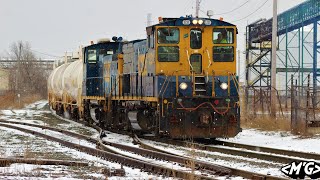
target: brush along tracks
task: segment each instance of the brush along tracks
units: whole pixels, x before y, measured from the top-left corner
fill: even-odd
[[[205,171],[201,171],[201,173],[206,175],[193,174],[184,170],[176,170],[159,165],[154,162],[150,162],[142,160],[118,153],[104,144],[111,144],[111,142],[103,142],[94,138],[69,131],[61,129],[45,126],[20,122],[6,121],[0,120],[0,126],[18,130],[27,133],[42,137],[51,141],[55,141],[67,147],[75,149],[111,162],[116,162],[123,165],[138,168],[144,171],[146,171],[161,175],[187,179],[190,177],[197,179],[215,179],[214,176],[225,176],[230,175],[230,170],[227,168],[221,167],[217,165],[206,165],[211,168]],[[16,125],[20,125],[45,129],[58,132],[69,136],[88,141],[92,143],[96,144],[99,149],[94,148],[77,144],[67,141],[45,134],[41,133],[37,131],[22,127]],[[168,161],[172,161],[174,157],[170,157],[164,154],[160,155],[159,152],[153,152],[149,150],[118,144],[113,143],[112,145],[114,147],[146,156],[152,157]],[[182,160],[180,159],[172,162],[185,163],[186,159]]]

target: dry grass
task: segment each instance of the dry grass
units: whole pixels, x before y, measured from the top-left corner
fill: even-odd
[[[0,96],[0,109],[20,108],[23,108],[25,105],[30,104],[36,101],[43,99],[39,94],[35,94],[26,96],[22,96],[20,102],[18,101],[13,92],[10,92],[4,95]]]
[[[196,180],[199,178],[196,178],[195,173],[196,167],[195,160],[198,156],[198,155],[195,149],[192,138],[191,140],[191,144],[186,143],[186,147],[191,149],[192,150],[188,153],[188,157],[191,159],[185,163],[186,167],[191,169],[190,176],[185,178],[191,180]]]
[[[252,128],[267,131],[291,131],[291,122],[289,118],[284,117],[280,117],[274,118],[270,116],[266,115],[256,116],[250,116],[242,115],[241,122],[241,127],[245,129]]]

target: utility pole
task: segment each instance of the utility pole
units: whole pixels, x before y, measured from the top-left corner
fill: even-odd
[[[23,47],[21,46],[23,46],[22,41],[20,42],[18,42],[18,57],[17,61],[18,65],[18,72],[16,74],[16,84],[17,92],[16,97],[18,100],[19,107],[20,107],[21,101],[20,102],[21,92],[21,67],[22,55],[22,51]]]
[[[196,0],[196,11],[195,16],[198,17],[199,17],[200,4],[200,0]]]
[[[276,71],[277,65],[276,67],[276,63],[277,39],[277,0],[273,0],[273,15],[272,34],[272,51],[271,70],[271,115],[272,117],[276,117],[277,105],[277,100],[276,83]]]
[[[239,80],[238,80],[240,83],[240,56],[241,58],[240,52],[242,51],[238,50],[238,76]]]
[[[152,24],[152,15],[153,14],[149,13],[147,15],[147,27],[151,26]]]

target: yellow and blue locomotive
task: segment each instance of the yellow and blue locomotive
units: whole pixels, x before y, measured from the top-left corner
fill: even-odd
[[[203,138],[232,137],[240,133],[240,114],[238,84],[238,78],[236,74],[236,47],[237,29],[235,25],[220,20],[205,18],[183,17],[179,18],[159,18],[159,23],[146,28],[147,38],[126,42],[114,36],[113,41],[102,42],[88,46],[83,49],[83,84],[81,92],[76,100],[70,101],[62,100],[57,103],[50,103],[55,110],[68,111],[74,118],[82,118],[88,121],[98,123],[106,128],[132,130],[178,138]],[[52,93],[49,92],[49,101],[52,100]]]

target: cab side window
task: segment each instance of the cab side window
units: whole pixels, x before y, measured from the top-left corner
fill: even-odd
[[[161,62],[178,62],[179,60],[179,47],[177,46],[159,46],[158,49],[158,61]]]
[[[177,46],[178,43],[179,45],[180,37],[179,39],[180,33],[180,32],[178,28],[159,28],[157,31],[157,40],[158,44],[160,44],[157,49],[158,61],[161,62],[178,62],[179,60],[179,46]],[[176,46],[173,46],[171,45],[175,45]]]
[[[87,53],[87,62],[90,63],[96,63],[97,61],[97,54],[96,50],[88,50]]]

